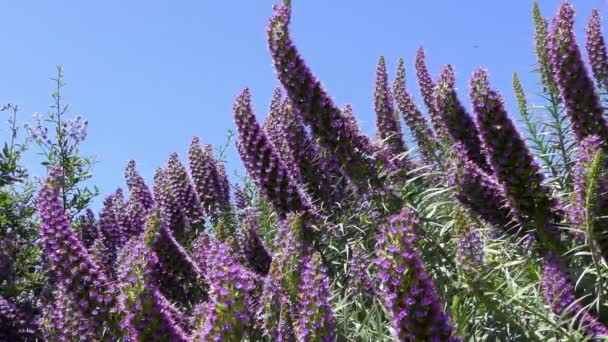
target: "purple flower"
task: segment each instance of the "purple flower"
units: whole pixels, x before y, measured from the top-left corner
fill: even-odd
[[[238,185],[235,186],[234,197],[234,204],[236,208],[240,211],[242,211],[249,207],[249,202],[246,195],[244,190]]]
[[[407,147],[403,139],[403,135],[401,129],[398,115],[394,107],[393,98],[389,88],[388,79],[384,57],[380,56],[376,71],[376,76],[374,96],[374,107],[376,115],[376,121],[377,135],[383,146],[390,155],[390,160],[399,167],[409,169],[413,168],[408,159],[404,158],[396,158],[407,152]]]
[[[563,101],[565,111],[572,123],[573,130],[579,142],[589,135],[596,135],[602,138],[604,142],[608,142],[608,126],[603,116],[603,109],[596,93],[592,79],[589,77],[573,32],[574,16],[574,8],[565,0],[553,20],[551,33],[548,38],[548,50],[552,64],[553,76],[558,86],[559,92]]]
[[[190,225],[196,227],[202,227],[205,223],[204,218],[206,214],[204,207],[203,207],[190,177],[186,169],[179,159],[177,153],[172,153],[169,158],[166,170],[166,179],[168,183],[174,204],[178,208],[183,212]]]
[[[251,331],[253,309],[252,292],[255,288],[254,275],[237,263],[229,246],[219,241],[215,241],[208,244],[206,264],[206,276],[209,281],[210,291],[210,304],[206,307],[205,318],[203,323],[196,332],[197,340],[207,341],[211,340],[232,341],[239,341]]]
[[[96,239],[98,230],[95,215],[92,209],[88,208],[85,212],[86,213],[78,218],[78,225],[80,229],[81,235],[81,240],[83,244],[87,249],[91,247]]]
[[[393,93],[398,107],[418,146],[423,159],[429,164],[436,163],[435,154],[437,151],[438,145],[433,131],[415,103],[414,100],[407,91],[406,86],[404,61],[401,57],[398,62],[397,74],[393,84]]]
[[[98,225],[100,234],[99,234],[95,243],[95,255],[97,259],[103,266],[106,274],[114,278],[115,272],[116,261],[118,250],[122,247],[129,237],[126,233],[125,222],[126,224],[126,217],[124,200],[122,190],[118,189],[116,192],[108,196],[104,201],[104,205],[100,212]]]
[[[92,327],[94,333],[101,333],[108,324],[113,330],[109,317],[111,309],[114,305],[114,299],[108,288],[108,280],[98,264],[94,262],[75,232],[70,226],[59,192],[63,176],[61,169],[56,167],[50,170],[49,174],[38,195],[37,202],[38,212],[41,219],[41,232],[43,252],[48,260],[49,269],[55,279],[58,286],[64,289],[67,297],[65,305],[78,311],[83,320],[87,321],[87,326]]]
[[[494,174],[503,187],[510,206],[520,216],[527,220],[535,220],[535,224],[543,230],[547,229],[550,234],[558,234],[552,224],[559,219],[555,200],[551,198],[548,188],[542,184],[544,178],[523,140],[505,110],[502,96],[490,88],[486,71],[482,69],[475,72],[470,83],[470,95],[476,115],[480,134],[484,142]],[[543,217],[545,222],[536,222],[539,217]]]
[[[251,106],[250,90],[246,89],[237,97],[234,107],[234,115],[239,135],[237,142],[237,148],[249,174],[256,184],[260,192],[273,207],[279,218],[285,218],[289,212],[302,212],[313,213],[312,205],[302,195],[295,182],[288,172],[276,149],[269,141],[256,119]]]
[[[283,86],[295,110],[302,115],[303,120],[310,128],[312,135],[329,154],[342,165],[350,179],[359,186],[360,190],[365,192],[370,182],[373,188],[381,185],[376,167],[370,157],[372,153],[369,149],[366,139],[362,139],[357,129],[350,124],[344,115],[335,105],[325,90],[306,65],[290,38],[288,28],[290,17],[290,11],[289,4],[281,6],[276,6],[268,27],[268,43],[279,80]]]
[[[577,323],[581,325],[587,335],[591,337],[599,335],[608,335],[608,328],[591,315],[578,301],[573,288],[569,280],[562,260],[556,254],[550,253],[545,256],[543,270],[542,290],[545,302],[550,308],[553,313],[559,317],[566,317],[575,319]]]
[[[367,270],[371,263],[371,262],[361,247],[355,246],[352,250],[352,256],[348,263],[349,267],[348,278],[350,287],[354,292],[354,293],[362,295],[365,299],[370,299],[374,297],[376,293],[376,287],[372,280],[368,274]]]
[[[259,218],[254,209],[250,209],[245,212],[241,221],[241,240],[240,245],[243,253],[251,269],[264,277],[268,273],[272,259],[262,240],[258,234],[258,230]]]
[[[424,103],[426,107],[436,134],[439,139],[445,142],[448,136],[449,136],[443,122],[441,115],[436,106],[436,86],[425,63],[425,54],[423,48],[421,47],[416,51],[415,64],[417,82],[421,92]]]
[[[604,88],[608,88],[608,58],[605,41],[602,35],[601,29],[600,16],[597,9],[593,9],[591,17],[586,28],[586,48],[593,74],[598,84]]]
[[[336,333],[335,320],[330,302],[331,297],[329,280],[321,263],[320,257],[317,253],[312,256],[306,256],[301,260],[302,264],[301,281],[298,290],[298,300],[297,311],[299,316],[299,320],[297,330],[298,339],[302,341],[336,341]]]
[[[38,317],[34,317],[32,314],[21,308],[11,301],[4,298],[0,297],[0,340],[5,341],[23,341],[41,339],[41,323]]]
[[[118,271],[118,278],[120,293],[117,304],[124,313],[121,325],[130,341],[188,341],[186,334],[178,324],[176,320],[175,310],[163,296],[157,287],[154,275],[158,273],[159,262],[154,252],[148,249],[142,238],[137,238],[130,241],[125,247],[120,258],[120,267]]]
[[[417,250],[414,245],[416,238],[415,231],[418,221],[414,212],[405,207],[400,214],[389,217],[387,225],[380,228],[376,263],[380,269],[378,276],[380,280],[387,310],[391,319],[391,334],[400,341],[426,340],[459,341],[460,339],[454,336],[454,330],[450,323],[431,278],[427,273]]]
[[[442,71],[436,89],[436,106],[438,111],[441,116],[442,122],[454,142],[459,143],[465,148],[468,159],[475,163],[484,171],[490,171],[479,135],[478,129],[473,120],[461,104],[457,96],[455,88],[455,79],[454,72],[451,66],[447,64]]]
[[[479,231],[473,227],[470,227],[459,236],[456,244],[457,246],[455,259],[458,266],[473,282],[477,282],[487,270],[487,266],[484,260],[484,243],[483,238]]]
[[[211,145],[207,145],[203,148],[198,137],[194,137],[189,150],[189,156],[190,170],[195,188],[202,205],[216,220],[220,219],[220,214],[228,210],[230,203],[229,189],[224,189],[227,182],[225,173],[221,172],[219,164],[213,157],[213,149]]]
[[[132,160],[128,162],[125,172],[125,177],[129,192],[129,199],[126,205],[126,226],[125,228],[130,236],[134,236],[138,235],[143,231],[147,214],[153,208],[155,204],[152,193],[142,177],[137,171],[135,161]]]

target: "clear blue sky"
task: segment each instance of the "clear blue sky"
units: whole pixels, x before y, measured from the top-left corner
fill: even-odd
[[[0,101],[20,104],[20,122],[30,121],[34,112],[47,113],[56,64],[64,65],[67,84],[65,95],[74,115],[81,114],[90,122],[89,137],[84,146],[84,153],[99,155],[94,181],[105,194],[124,184],[122,177],[125,163],[133,157],[146,178],[151,179],[154,169],[163,164],[170,152],[178,151],[184,160],[192,136],[199,136],[204,143],[223,144],[228,130],[234,127],[231,108],[236,95],[245,85],[251,88],[258,117],[264,118],[273,88],[278,84],[266,45],[266,24],[275,0],[191,1],[79,1],[75,0],[47,1],[3,1],[0,30],[3,34],[3,51],[0,66]],[[382,0],[378,1],[316,0],[293,0],[292,35],[304,58],[339,104],[352,103],[365,132],[374,133],[372,97],[375,66],[379,55],[385,55],[392,77],[398,56],[406,58],[409,89],[420,100],[413,73],[413,58],[417,46],[424,45],[431,70],[435,75],[443,64],[455,65],[461,94],[466,97],[468,77],[477,67],[490,69],[490,80],[505,96],[511,109],[515,103],[511,88],[512,72],[519,72],[529,94],[533,94],[538,79],[529,72],[534,64],[531,0],[498,1]],[[577,12],[578,42],[584,44],[583,29],[593,7],[601,9],[604,26],[608,26],[606,0],[572,0]],[[539,2],[544,16],[553,16],[560,0],[544,0]],[[243,170],[236,149],[232,144],[229,153],[229,171]],[[0,135],[8,133],[3,125]]]

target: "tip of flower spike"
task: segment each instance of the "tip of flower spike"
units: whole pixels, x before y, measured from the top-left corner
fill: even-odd
[[[191,142],[191,146],[196,146],[200,145],[200,138],[197,136],[193,137],[193,138]]]
[[[424,50],[422,46],[421,46],[417,49],[415,58],[416,62],[417,63],[423,63],[425,58],[425,54]]]
[[[448,64],[443,67],[440,74],[438,82],[439,89],[440,91],[444,91],[448,90],[450,91],[454,90],[455,86],[455,75],[454,70],[452,66]]]
[[[488,76],[487,70],[483,69],[477,69],[472,75],[470,82],[471,94],[483,94],[487,91],[489,87]]]
[[[574,21],[575,11],[572,5],[567,1],[563,1],[558,10],[557,15],[553,18],[554,32],[558,27],[564,31],[568,31],[572,30],[573,25]]]

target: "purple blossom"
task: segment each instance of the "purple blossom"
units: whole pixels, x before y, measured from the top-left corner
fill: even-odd
[[[421,154],[424,161],[430,164],[438,162],[434,157],[438,147],[436,139],[433,131],[415,103],[414,100],[407,91],[406,86],[404,61],[401,57],[398,62],[397,74],[393,84],[393,92],[397,105],[419,148]]]
[[[298,339],[302,341],[336,341],[337,338],[336,333],[335,320],[330,301],[331,296],[329,280],[325,273],[325,269],[321,265],[320,257],[317,253],[312,256],[306,256],[301,261],[302,265],[301,280],[298,290],[298,298],[297,311],[299,317],[297,331]]]
[[[593,9],[591,17],[586,28],[586,48],[593,74],[595,79],[600,86],[608,89],[608,58],[605,41],[602,34],[599,11],[597,9]]]
[[[96,333],[101,333],[104,329],[105,324],[111,324],[109,317],[111,310],[114,305],[114,299],[108,288],[108,280],[97,263],[93,261],[91,257],[77,236],[76,232],[71,228],[63,206],[59,191],[63,176],[61,169],[57,167],[50,169],[48,177],[38,195],[37,202],[38,210],[41,220],[41,232],[43,252],[48,260],[49,268],[59,287],[65,288],[66,301],[65,305],[69,306],[78,311],[82,314],[82,319],[87,321],[87,325],[93,328]]]
[[[608,126],[603,116],[603,109],[594,87],[593,81],[589,76],[583,62],[579,48],[577,44],[573,30],[574,18],[574,8],[565,0],[561,5],[557,14],[553,19],[552,31],[548,38],[548,50],[552,65],[553,76],[557,85],[564,105],[564,109],[572,123],[572,128],[579,142],[589,135],[596,135],[602,138],[604,142],[608,142]]]
[[[421,47],[416,51],[415,64],[417,82],[421,92],[423,101],[426,106],[435,132],[440,140],[446,141],[448,134],[445,126],[444,126],[442,117],[436,106],[436,86],[425,63],[425,54],[423,48]]]
[[[294,326],[295,308],[285,291],[278,283],[276,279],[283,279],[282,274],[275,278],[275,276],[279,271],[276,267],[269,276],[265,277],[262,293],[262,303],[259,314],[261,317],[261,327],[264,335],[271,338],[275,341],[288,342],[296,342],[296,334]]]
[[[219,166],[213,155],[213,146],[207,145],[203,148],[198,137],[194,137],[189,150],[189,158],[190,170],[195,188],[203,207],[218,221],[220,213],[224,212],[228,209],[230,200],[229,194],[229,190],[224,188],[226,181],[224,181],[225,175],[220,172]]]
[[[210,303],[206,308],[204,323],[197,332],[197,340],[208,341],[239,341],[244,337],[248,335],[252,327],[253,304],[251,294],[255,287],[252,274],[237,263],[233,256],[231,248],[223,243],[217,241],[209,244],[208,257],[206,261],[207,272],[206,276],[209,280],[210,290]]]
[[[414,212],[405,207],[400,214],[390,217],[386,226],[380,227],[376,262],[380,269],[378,274],[387,309],[391,320],[391,333],[397,340],[404,341],[424,340],[435,341],[459,341],[460,339],[454,336],[454,330],[449,321],[449,317],[444,311],[431,277],[426,272],[423,263],[414,245],[416,238],[415,231],[418,221]]]
[[[456,244],[457,246],[455,259],[458,266],[473,282],[477,282],[487,270],[487,266],[484,260],[484,242],[481,233],[472,226],[459,236]]]
[[[275,6],[268,28],[268,42],[278,77],[296,111],[302,115],[303,120],[310,128],[313,136],[327,152],[341,164],[351,180],[358,185],[360,190],[364,192],[370,182],[373,188],[381,185],[376,167],[370,157],[373,152],[369,148],[366,139],[362,139],[357,129],[351,125],[343,114],[335,105],[321,84],[307,67],[290,38],[288,28],[290,17],[290,11],[289,4],[281,6]]]
[[[52,302],[45,306],[43,310],[44,317],[44,321],[48,321],[49,325],[44,330],[44,339],[48,341],[89,341],[100,340],[104,334],[100,330],[99,323],[88,315],[86,311],[87,307],[83,305],[77,305],[69,295],[69,290],[63,284],[59,284],[55,288],[52,294]]]
[[[514,209],[517,215],[529,220],[535,220],[535,224],[543,229],[548,229],[550,234],[557,234],[556,230],[552,225],[559,217],[555,204],[555,200],[551,198],[548,188],[542,184],[544,178],[523,140],[505,110],[502,96],[490,88],[486,71],[482,69],[474,73],[470,83],[470,95],[476,115],[480,134],[485,144],[494,174],[503,187],[510,206]],[[539,217],[543,217],[545,222],[536,222]]]
[[[569,280],[562,260],[556,254],[550,253],[545,256],[543,270],[542,290],[545,302],[554,314],[560,317],[566,317],[575,319],[577,323],[581,325],[586,334],[591,337],[597,337],[597,335],[608,335],[608,328],[594,317],[579,303],[572,286]]]
[[[251,106],[250,90],[246,89],[237,97],[234,107],[234,115],[239,135],[237,142],[237,148],[249,174],[256,184],[260,192],[273,207],[279,218],[285,218],[289,212],[300,212],[313,213],[312,205],[302,195],[293,179],[290,175],[274,147],[269,141],[256,119]]]
[[[245,193],[244,189],[242,189],[239,185],[235,185],[234,198],[234,204],[236,208],[240,211],[242,211],[249,207],[249,202]]]
[[[166,170],[166,179],[168,183],[174,205],[182,211],[191,226],[196,227],[202,227],[205,222],[204,218],[206,214],[204,207],[203,207],[190,177],[186,169],[179,159],[177,153],[172,153],[169,158]]]
[[[442,122],[448,132],[455,143],[459,143],[465,148],[468,159],[475,163],[484,171],[490,171],[479,135],[479,131],[473,120],[461,104],[456,93],[454,72],[451,66],[447,64],[442,71],[436,89],[436,106],[438,111],[441,116]]]
[[[374,96],[374,107],[376,115],[376,123],[377,135],[389,155],[394,164],[400,168],[412,169],[409,160],[405,158],[396,158],[407,152],[407,147],[403,139],[403,135],[401,129],[398,115],[394,107],[393,98],[389,88],[388,77],[384,58],[382,55],[379,59],[376,71],[376,76]]]
[[[129,192],[129,199],[126,205],[126,230],[129,236],[134,236],[139,235],[144,229],[146,217],[149,211],[153,208],[155,204],[152,193],[142,177],[136,169],[136,165],[134,159],[128,162],[125,172],[125,177]]]
[[[122,319],[121,325],[130,341],[185,341],[189,340],[177,323],[169,303],[162,295],[157,287],[154,277],[158,272],[159,262],[154,252],[146,248],[143,238],[130,240],[123,250],[118,275],[120,294],[118,298],[118,304],[121,311],[125,313]]]
[[[87,249],[91,247],[96,239],[98,230],[95,215],[92,209],[88,208],[85,212],[86,213],[78,218],[78,225],[80,229],[81,235],[81,240],[83,244]]]
[[[5,341],[23,341],[41,339],[41,323],[38,317],[34,317],[32,314],[21,308],[11,301],[4,298],[0,297],[0,340]]]
[[[348,263],[349,267],[348,278],[350,287],[354,292],[354,293],[362,295],[365,299],[370,299],[374,297],[376,293],[376,286],[368,274],[368,267],[370,266],[371,262],[361,247],[355,246],[352,250],[351,258]]]
[[[257,213],[252,209],[250,209],[245,212],[241,221],[241,240],[240,245],[243,253],[251,269],[264,277],[268,273],[272,259],[262,240],[258,234],[258,230],[259,218]]]
[[[104,201],[104,205],[99,214],[99,235],[96,243],[96,257],[103,266],[106,273],[113,278],[115,275],[115,266],[118,251],[126,242],[129,237],[126,233],[125,225],[126,221],[126,217],[124,200],[122,190],[118,189],[116,192],[108,196]]]

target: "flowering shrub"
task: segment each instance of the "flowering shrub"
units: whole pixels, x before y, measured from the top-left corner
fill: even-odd
[[[607,110],[601,106],[608,85],[608,60],[598,12],[592,12],[586,27],[586,62],[574,34],[574,8],[565,0],[552,20],[544,19],[537,4],[533,7],[534,37],[546,122],[527,103],[527,96],[517,75],[512,79],[518,107],[526,130],[519,129],[500,92],[491,85],[488,71],[480,69],[471,75],[469,93],[471,112],[457,93],[455,67],[446,64],[434,80],[421,47],[412,62],[425,110],[416,104],[414,92],[406,88],[407,60],[399,59],[392,82],[383,57],[378,60],[373,98],[378,136],[372,140],[360,130],[352,106],[338,107],[299,53],[289,31],[292,8],[288,0],[274,7],[267,30],[269,50],[281,87],[276,89],[264,124],[256,119],[247,87],[236,98],[233,109],[237,135],[236,146],[248,175],[243,184],[231,184],[223,162],[214,155],[214,148],[193,137],[186,164],[173,152],[148,185],[132,160],[124,170],[126,188],[108,193],[98,214],[88,207],[96,192],[82,187],[82,181],[89,178],[92,159],[79,157],[78,148],[87,136],[87,121],[80,117],[68,120],[58,91],[48,120],[38,116],[26,128],[30,138],[47,156],[48,175],[34,192],[19,161],[26,148],[17,142],[16,106],[7,104],[1,112],[12,112],[11,137],[0,155],[0,310],[0,340],[17,341],[419,341],[514,340],[531,341],[598,340],[608,336],[608,220]],[[56,90],[63,86],[60,69]]]

